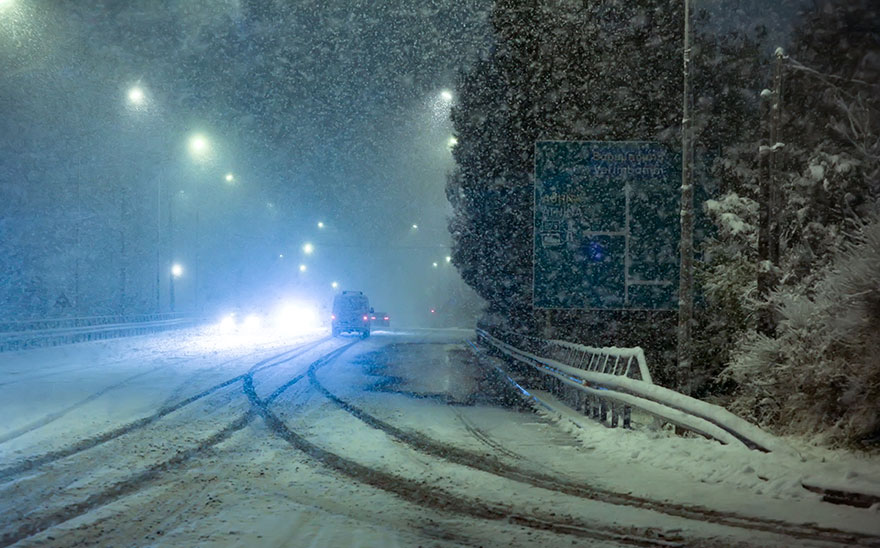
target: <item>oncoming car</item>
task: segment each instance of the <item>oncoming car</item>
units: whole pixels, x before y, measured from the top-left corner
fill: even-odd
[[[365,337],[370,336],[370,325],[371,317],[374,312],[370,307],[368,298],[360,291],[344,291],[334,297],[331,321],[331,335],[336,336],[344,332],[358,332]]]

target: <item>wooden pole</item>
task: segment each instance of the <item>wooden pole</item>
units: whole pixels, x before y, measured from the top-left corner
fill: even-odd
[[[694,222],[693,171],[693,151],[690,94],[691,50],[690,27],[690,0],[684,0],[683,92],[683,111],[681,135],[682,145],[681,211],[680,270],[678,325],[678,386],[686,395],[692,392],[692,353],[693,287],[693,226]]]

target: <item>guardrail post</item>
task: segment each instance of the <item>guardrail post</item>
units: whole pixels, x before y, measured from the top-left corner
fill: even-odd
[[[631,429],[631,412],[632,408],[626,404],[623,408],[623,428],[627,429]]]

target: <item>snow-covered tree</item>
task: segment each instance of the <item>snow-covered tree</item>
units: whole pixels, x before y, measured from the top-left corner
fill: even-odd
[[[728,158],[728,166],[739,174],[745,196],[731,193],[711,205],[720,233],[707,249],[719,258],[704,274],[708,299],[723,297],[718,311],[735,317],[720,333],[725,335],[732,360],[725,377],[737,381],[736,409],[782,431],[825,434],[831,441],[852,443],[877,434],[877,339],[878,205],[880,198],[880,12],[871,2],[832,0],[815,4],[815,10],[805,13],[784,62],[778,173],[781,198],[776,214],[782,227],[776,290],[769,295],[768,304],[777,310],[776,334],[768,337],[753,330],[755,311],[763,304],[755,296],[751,274],[756,271],[754,229],[757,204],[750,200],[757,183],[755,166]],[[742,148],[756,150],[761,141],[757,135]],[[745,346],[737,351],[732,343],[742,336]],[[725,230],[726,225],[744,227],[739,231]]]
[[[454,211],[450,224],[454,245],[453,259],[465,278],[489,303],[491,311],[505,314],[517,324],[530,325],[534,316],[531,306],[534,142],[540,140],[657,140],[678,148],[681,117],[682,11],[679,5],[655,0],[566,2],[503,0],[496,2],[492,18],[495,42],[490,53],[461,77],[452,118],[458,141],[453,153],[458,167],[449,179],[447,192]],[[742,53],[755,45],[736,34],[722,37],[700,36],[695,43],[695,122],[699,157],[717,155],[723,144],[733,142],[754,124],[756,97],[743,92],[756,84],[748,80],[754,75],[753,58]],[[571,336],[599,344],[638,344],[658,347],[668,346],[675,314],[597,313],[576,311],[552,313],[550,318],[557,335]]]

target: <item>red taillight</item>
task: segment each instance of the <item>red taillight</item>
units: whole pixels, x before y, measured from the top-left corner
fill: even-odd
[[[372,316],[371,319],[372,320],[376,320],[376,316]]]
[[[387,317],[386,315],[383,319],[383,320],[388,321],[389,319],[388,315]]]

